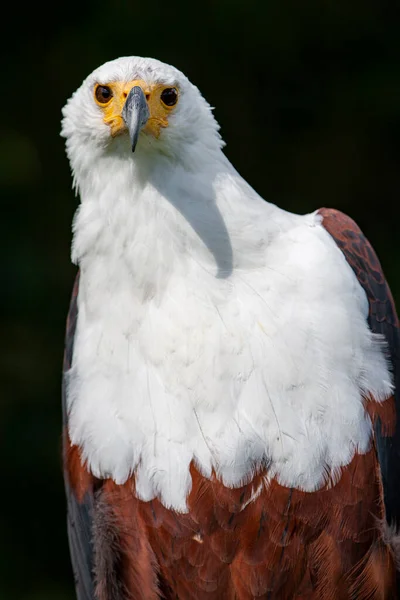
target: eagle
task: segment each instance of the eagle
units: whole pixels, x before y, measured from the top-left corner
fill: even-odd
[[[79,266],[67,319],[63,382],[63,453],[69,544],[78,600],[290,600],[394,600],[400,590],[398,573],[399,543],[395,528],[400,516],[399,349],[399,325],[393,298],[375,252],[353,219],[334,209],[323,208],[306,215],[292,214],[263,199],[237,172],[222,150],[224,144],[211,108],[197,88],[178,69],[151,58],[124,57],[106,63],[89,75],[63,108],[62,133],[80,203],[73,221],[72,262]]]

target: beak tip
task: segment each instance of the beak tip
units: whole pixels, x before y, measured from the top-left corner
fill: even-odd
[[[131,137],[131,149],[132,153],[134,153],[136,149],[138,141],[138,136],[139,138],[138,132],[137,135],[133,136],[132,135],[133,139]]]

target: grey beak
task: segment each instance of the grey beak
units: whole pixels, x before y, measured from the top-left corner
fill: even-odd
[[[136,147],[140,131],[147,122],[150,115],[145,95],[141,87],[137,86],[134,86],[129,93],[122,111],[122,116],[127,126],[129,133],[131,142],[132,152],[134,152]]]

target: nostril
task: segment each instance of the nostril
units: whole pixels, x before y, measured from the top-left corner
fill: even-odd
[[[145,94],[146,100],[149,100],[150,96],[150,94],[148,93]]]
[[[126,91],[124,92],[123,93],[124,98],[128,97],[127,96],[127,92]]]

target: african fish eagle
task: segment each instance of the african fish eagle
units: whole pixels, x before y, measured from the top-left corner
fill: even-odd
[[[210,107],[195,86],[177,69],[150,58],[125,57],[104,64],[88,77],[63,108],[62,130],[80,204],[73,223],[72,261],[79,266],[67,323],[63,397],[65,474],[70,548],[78,600],[194,599],[203,600],[297,599],[379,600],[397,598],[396,552],[399,543],[393,528],[399,517],[400,444],[398,423],[399,327],[394,303],[376,254],[358,227],[347,215],[325,208],[306,215],[291,214],[262,199],[237,172],[222,151],[223,143]]]

